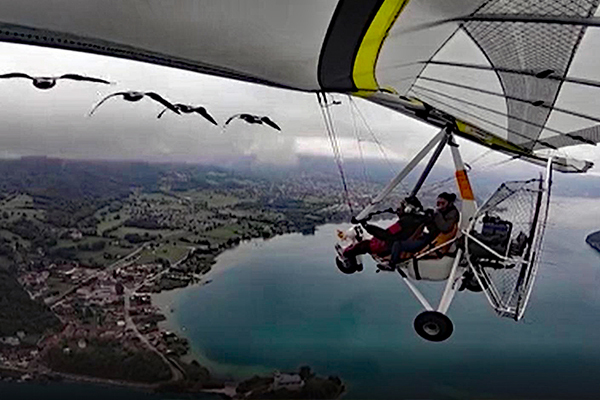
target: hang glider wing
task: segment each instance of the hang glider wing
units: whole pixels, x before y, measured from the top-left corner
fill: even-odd
[[[599,0],[360,0],[224,0],[214,1],[180,0],[173,2],[158,0],[99,0],[92,2],[73,0],[0,0],[0,40],[70,49],[131,59],[272,86],[297,90],[351,93],[434,125],[454,124],[462,136],[497,150],[535,162],[545,160],[540,151],[581,144],[592,145],[599,142],[600,110],[596,105],[600,94],[600,35]],[[562,159],[555,166],[560,170],[581,172],[591,168],[591,163]]]

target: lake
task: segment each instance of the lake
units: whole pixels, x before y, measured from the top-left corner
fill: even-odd
[[[422,310],[396,274],[376,274],[373,262],[367,261],[364,272],[350,276],[339,273],[333,264],[335,231],[340,225],[325,225],[310,236],[295,234],[246,243],[219,256],[209,285],[191,287],[158,296],[158,301],[174,308],[167,323],[189,337],[197,357],[217,375],[239,378],[278,370],[295,370],[302,365],[310,365],[319,375],[339,375],[347,384],[346,398],[597,398],[600,393],[600,343],[598,339],[600,328],[600,255],[584,242],[586,235],[600,228],[600,203],[596,200],[559,198],[554,201],[551,223],[547,231],[544,258],[527,312],[521,322],[497,318],[482,294],[463,292],[458,294],[448,313],[455,326],[454,335],[444,343],[427,343],[413,332],[413,319]],[[433,301],[442,293],[443,285],[429,283],[420,285]]]
[[[336,224],[323,226],[312,237],[295,234],[244,243],[235,249],[223,253],[207,278],[213,279],[212,283],[159,294],[155,299],[165,306],[168,325],[190,338],[195,356],[215,374],[223,377],[246,378],[255,373],[269,374],[275,369],[292,371],[305,364],[321,375],[339,375],[347,385],[346,399],[435,398],[440,399],[489,398],[597,398],[600,391],[600,343],[598,339],[600,328],[600,254],[583,242],[588,233],[600,229],[600,200],[555,198],[553,203],[551,224],[547,232],[544,259],[525,318],[520,323],[496,317],[482,294],[459,292],[448,313],[455,325],[454,335],[444,343],[427,343],[415,334],[412,327],[413,319],[421,310],[398,277],[387,273],[376,274],[372,263],[368,261],[362,273],[349,276],[339,273],[333,263]],[[124,388],[88,384],[56,383],[45,385],[0,382],[0,398],[21,399],[39,398],[50,399],[80,398],[93,399],[155,399],[186,398],[190,396],[157,395]],[[442,290],[442,284],[420,285],[435,300]]]

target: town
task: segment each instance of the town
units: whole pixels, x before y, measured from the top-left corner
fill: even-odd
[[[153,303],[152,294],[193,284],[200,286],[210,284],[209,272],[220,253],[246,240],[265,240],[276,235],[295,232],[310,234],[320,224],[347,219],[347,210],[336,177],[301,177],[279,181],[236,176],[224,171],[202,170],[203,182],[197,183],[189,170],[185,171],[166,171],[149,187],[130,185],[116,195],[102,187],[99,194],[67,198],[55,196],[51,189],[38,186],[33,188],[22,187],[8,191],[0,201],[0,283],[5,289],[0,302],[2,321],[0,328],[0,376],[9,380],[86,380],[136,385],[153,390],[178,391],[219,391],[232,397],[239,395],[268,396],[268,392],[284,389],[325,391],[330,396],[338,396],[343,385],[338,378],[323,379],[307,372],[275,375],[233,386],[218,379],[191,357],[189,340],[161,327],[166,312]],[[377,189],[363,184],[364,200],[367,191]]]

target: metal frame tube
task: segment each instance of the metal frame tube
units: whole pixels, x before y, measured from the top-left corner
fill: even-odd
[[[437,311],[445,315],[452,301],[457,290],[457,281],[456,277],[459,264],[461,260],[463,254],[462,249],[459,249],[455,259],[442,296],[438,307]]]
[[[447,144],[451,146],[452,154],[456,170],[457,183],[463,203],[462,211],[463,218],[458,236],[470,224],[476,209],[476,203],[458,147],[453,141],[452,134],[445,126],[409,163],[357,217],[357,219],[363,219],[372,211],[373,207],[384,199],[416,166],[437,144],[436,149],[420,177],[411,194],[415,196],[438,159],[443,149]],[[463,250],[459,248],[457,252],[443,293],[438,306],[437,311],[445,315],[458,289],[458,283],[462,276],[457,277],[460,263],[463,256]],[[415,297],[427,311],[435,311],[428,301],[402,270],[398,269],[399,274],[404,282]],[[448,246],[448,242],[440,246]],[[454,242],[458,237],[453,239]]]
[[[405,275],[401,274],[400,274],[404,282],[408,287],[413,294],[417,299],[423,306],[427,311],[432,311],[434,310],[430,303],[428,301],[416,287],[410,281]]]
[[[375,206],[387,197],[420,162],[431,150],[438,143],[443,140],[446,134],[446,128],[444,128],[435,136],[427,144],[398,174],[382,191],[376,198],[372,200],[368,206],[360,212],[356,218],[359,220],[363,219],[372,211]]]
[[[444,148],[449,140],[448,128],[444,128],[442,132],[446,133],[442,138],[439,143],[418,180],[410,194],[411,197],[416,196],[419,191],[433,168],[435,164],[438,160]]]
[[[487,251],[493,255],[494,256],[501,259],[501,260],[506,261],[513,260],[505,256],[501,255],[489,247],[481,241],[475,237],[471,235],[466,231],[462,233],[469,239],[472,240],[481,246]],[[515,260],[515,262],[519,262],[521,260]]]
[[[547,201],[545,213],[545,218],[547,217],[548,213],[550,190],[552,182],[552,170],[553,156],[548,159],[546,170],[546,175],[544,181],[544,185],[543,189],[546,193],[546,201]],[[522,318],[530,297],[533,286],[531,285],[528,291],[525,295],[524,301],[515,319],[518,321]],[[536,246],[540,236],[543,232],[545,227],[543,226],[538,226],[534,234],[531,246]],[[534,278],[537,272],[537,268],[533,273],[533,276],[529,276],[527,280]],[[538,224],[545,224],[546,220],[542,221],[538,221]],[[540,257],[540,254],[534,254],[534,257]],[[527,261],[531,262],[531,256],[529,256]],[[533,265],[528,268],[533,268],[536,266]],[[534,260],[534,262],[540,262],[535,260]]]

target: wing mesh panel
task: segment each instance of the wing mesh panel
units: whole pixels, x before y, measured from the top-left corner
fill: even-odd
[[[585,31],[585,27],[542,23],[471,21],[464,23],[464,28],[486,55],[493,67],[541,72],[551,70],[554,76],[565,77],[575,51]],[[533,0],[492,0],[478,10],[476,14],[490,14],[587,17],[594,14],[600,0],[555,0],[551,1]],[[533,141],[540,136],[542,128],[521,122],[517,119],[525,119],[539,125],[545,125],[550,113],[549,109],[517,101],[507,99],[508,125],[508,141],[533,147],[527,137]],[[560,81],[540,79],[533,76],[529,76],[497,72],[506,95],[531,100],[532,102],[543,101],[545,105],[554,105],[561,85]],[[517,136],[514,132],[522,133]]]

